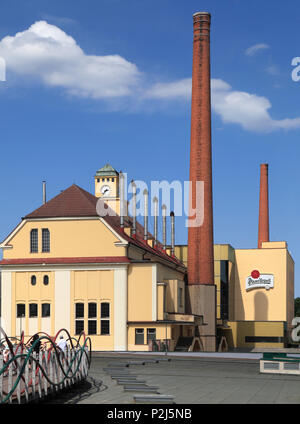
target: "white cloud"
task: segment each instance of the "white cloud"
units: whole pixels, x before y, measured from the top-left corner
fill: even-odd
[[[252,46],[247,49],[246,48],[245,54],[249,56],[254,56],[258,51],[263,50],[270,48],[269,44],[261,43]]]
[[[278,120],[272,119],[269,113],[271,106],[270,101],[265,97],[260,96],[241,91],[236,91],[227,83],[220,79],[212,79],[211,83],[212,95],[212,109],[222,120],[225,123],[237,124],[243,127],[245,130],[257,132],[269,132],[281,129],[293,129],[300,128],[300,118]],[[174,98],[185,99],[190,99],[192,79],[183,79],[178,81],[167,83],[156,84],[153,88],[148,90],[147,96],[156,99],[174,100]]]
[[[271,104],[268,98],[245,92],[232,90],[230,85],[221,80],[212,80],[212,107],[215,113],[219,115],[224,123],[233,123],[241,125],[246,130],[260,132],[270,132],[279,129],[293,129],[300,128],[300,118],[276,120],[270,116],[269,111]]]
[[[52,86],[62,87],[70,94],[82,97],[89,97],[97,99],[118,97],[130,95],[138,83],[140,75],[136,65],[117,55],[98,56],[85,54],[73,38],[57,27],[49,24],[45,21],[38,21],[28,29],[13,36],[7,36],[0,41],[0,56],[5,59],[8,70],[20,75],[29,75],[38,78],[46,84]]]
[[[144,96],[145,98],[164,99],[190,99],[191,95],[191,81],[190,77],[185,79],[179,80],[174,82],[166,83],[157,83],[152,86],[145,91]]]
[[[189,101],[191,97],[191,78],[187,78],[165,83],[159,82],[151,85],[146,79],[146,75],[142,74],[134,63],[130,62],[118,55],[108,55],[104,56],[88,55],[83,51],[73,38],[57,27],[49,24],[45,21],[38,21],[28,29],[13,36],[7,36],[0,41],[0,57],[5,58],[7,70],[21,76],[33,77],[48,86],[59,87],[69,94],[76,96],[109,101],[114,101],[114,106],[118,107],[123,101],[131,103],[137,108],[144,107],[152,101],[156,105],[155,101],[166,104],[172,100]],[[237,124],[249,131],[268,132],[280,129],[293,129],[300,128],[300,118],[276,120],[269,115],[271,104],[267,98],[246,92],[233,90],[229,84],[220,79],[212,79],[212,107],[214,112],[220,116],[223,122]],[[255,48],[268,48],[267,44],[252,46],[252,54]]]

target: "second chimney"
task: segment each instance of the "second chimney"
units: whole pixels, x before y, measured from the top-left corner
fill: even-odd
[[[262,248],[262,242],[269,242],[269,211],[268,188],[268,164],[261,164],[260,169],[260,188],[259,211],[259,218],[258,241],[258,248]]]

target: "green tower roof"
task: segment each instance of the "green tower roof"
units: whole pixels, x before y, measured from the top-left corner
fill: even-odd
[[[106,164],[105,166],[100,169],[96,172],[96,176],[110,176],[115,175],[113,176],[118,176],[119,174],[110,164]]]

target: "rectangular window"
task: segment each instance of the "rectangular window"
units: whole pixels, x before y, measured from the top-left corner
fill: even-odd
[[[95,303],[89,303],[88,306],[88,318],[96,318],[97,316],[97,304]]]
[[[36,304],[29,304],[29,316],[30,318],[37,317],[38,315],[38,305]]]
[[[110,304],[107,302],[102,302],[101,305],[101,324],[100,322],[101,328],[101,335],[106,335],[110,334],[110,319],[109,321],[110,315]]]
[[[101,320],[101,335],[109,335],[110,333],[110,321],[108,320]]]
[[[38,229],[32,229],[30,233],[30,252],[33,253],[37,253],[38,251]]]
[[[23,317],[25,317],[25,304],[17,304],[17,316],[18,318]]]
[[[110,304],[108,303],[101,303],[101,318],[109,318],[110,316]]]
[[[50,231],[47,229],[42,229],[42,252],[46,253],[50,252]]]
[[[268,336],[245,336],[245,342],[248,343],[284,343],[284,337]]]
[[[50,305],[49,303],[46,303],[42,304],[42,317],[50,317]]]
[[[228,320],[229,316],[229,293],[228,266],[228,261],[224,260],[220,260],[220,266],[221,282],[220,287],[221,291],[220,296],[221,306],[220,304],[221,319],[226,320]]]
[[[183,307],[183,289],[181,288],[179,288],[179,295],[178,304],[180,308]]]
[[[83,331],[84,331],[84,321],[82,320],[76,320],[75,323],[75,334],[78,335]]]
[[[150,328],[148,328],[147,331],[147,344],[149,344],[149,341],[154,340],[156,340],[156,329]]]
[[[82,303],[76,303],[76,307],[75,316],[77,318],[84,318],[84,304]]]
[[[93,335],[97,334],[97,321],[95,320],[89,320],[88,323],[88,333],[89,335]]]
[[[138,345],[143,345],[144,343],[144,329],[136,329],[135,332],[135,344]]]

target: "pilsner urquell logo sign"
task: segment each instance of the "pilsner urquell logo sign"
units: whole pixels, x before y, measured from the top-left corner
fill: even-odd
[[[261,274],[258,270],[254,270],[253,272],[252,270],[251,276],[246,277],[246,290],[262,287],[266,288],[268,291],[270,288],[274,288],[274,275],[270,274]]]

